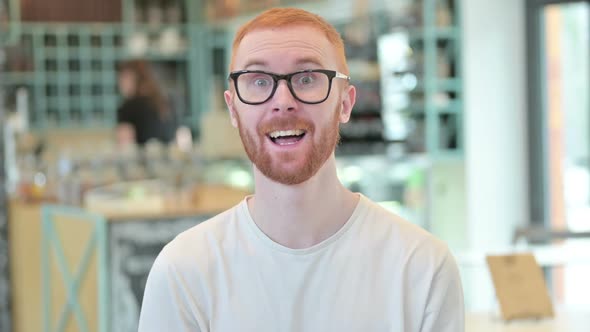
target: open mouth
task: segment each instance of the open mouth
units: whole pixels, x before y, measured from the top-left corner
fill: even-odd
[[[291,145],[296,143],[300,141],[306,135],[306,131],[301,129],[294,130],[281,130],[270,132],[268,136],[272,142],[278,145]]]

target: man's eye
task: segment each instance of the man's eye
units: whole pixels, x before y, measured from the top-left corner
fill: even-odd
[[[305,85],[310,84],[314,82],[314,78],[311,76],[302,76],[299,80],[299,84]]]
[[[270,83],[268,79],[257,78],[259,79],[255,79],[253,83],[254,83],[255,86],[260,87],[265,87],[269,85]]]

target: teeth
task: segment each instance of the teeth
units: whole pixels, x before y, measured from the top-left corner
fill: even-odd
[[[300,129],[298,129],[296,130],[274,131],[269,134],[269,136],[273,138],[277,138],[287,136],[297,136],[301,135],[305,133],[305,131]]]

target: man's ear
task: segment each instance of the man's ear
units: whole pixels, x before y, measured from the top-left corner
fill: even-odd
[[[231,91],[227,89],[224,93],[224,98],[230,114],[231,123],[233,127],[237,128],[238,126],[237,116],[235,113],[236,111],[234,107],[233,99],[235,94]]]
[[[350,119],[351,114],[354,105],[356,101],[356,88],[352,85],[348,85],[344,90],[342,97],[341,103],[340,120],[341,123],[347,123]]]

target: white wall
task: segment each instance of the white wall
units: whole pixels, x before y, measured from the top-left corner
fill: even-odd
[[[467,230],[468,244],[471,250],[482,251],[508,246],[515,226],[528,222],[527,165],[526,93],[525,80],[526,71],[525,46],[525,19],[524,0],[462,0],[462,6],[465,118],[465,141],[467,208]],[[480,309],[494,303],[487,270],[482,268],[477,271],[470,269],[464,277],[468,309]]]
[[[517,225],[528,221],[527,168],[527,138],[525,77],[526,73],[525,44],[524,0],[464,0],[463,5],[463,45],[465,108],[465,135],[468,212],[468,234],[471,248],[488,248],[509,243],[513,228]]]

